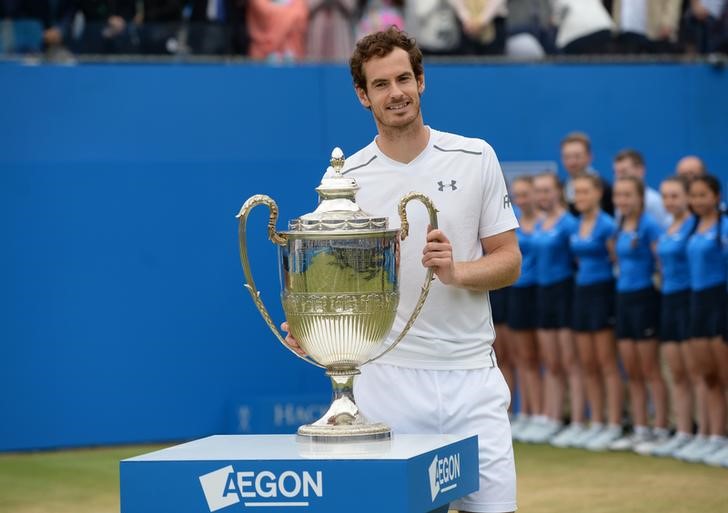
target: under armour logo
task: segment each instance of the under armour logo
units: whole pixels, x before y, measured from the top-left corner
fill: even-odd
[[[457,190],[457,189],[455,180],[451,180],[451,184],[445,184],[441,181],[438,182],[438,189],[439,191],[443,191],[445,187],[450,187],[452,191]]]
[[[503,200],[503,208],[506,209],[510,207],[511,207],[511,203],[510,196],[507,194],[505,194]]]

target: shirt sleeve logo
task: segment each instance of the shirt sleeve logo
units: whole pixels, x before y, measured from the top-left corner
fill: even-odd
[[[507,209],[511,207],[511,202],[509,194],[505,194],[503,200],[503,209]]]

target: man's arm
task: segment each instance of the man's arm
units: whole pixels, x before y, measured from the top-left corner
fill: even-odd
[[[436,274],[442,283],[475,291],[483,291],[499,289],[511,285],[519,278],[521,266],[521,255],[515,231],[511,230],[492,236],[480,239],[485,255],[477,260],[468,262],[454,262],[452,255],[452,245],[445,235],[441,230],[431,230],[427,237],[427,243],[424,248],[422,262],[425,267],[433,267]]]

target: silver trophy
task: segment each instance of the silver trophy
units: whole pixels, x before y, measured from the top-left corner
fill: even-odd
[[[403,330],[389,347],[381,349],[393,325],[399,300],[399,262],[400,240],[407,238],[409,227],[405,209],[408,202],[416,198],[427,207],[432,228],[437,228],[436,210],[428,196],[413,191],[399,201],[400,230],[388,229],[388,218],[373,216],[362,211],[354,200],[358,185],[354,179],[343,176],[344,156],[338,147],[332,153],[331,165],[317,190],[321,201],[315,211],[290,221],[288,231],[276,232],[278,206],[269,196],[255,195],[246,201],[238,214],[239,226],[240,257],[248,289],[256,306],[273,333],[295,355],[325,370],[332,381],[334,396],[331,406],[320,420],[298,428],[298,435],[315,441],[368,440],[391,437],[391,429],[383,423],[370,423],[354,401],[353,384],[362,366],[379,358],[396,347],[414,323],[426,299],[434,271],[427,270],[419,299]],[[252,209],[262,204],[269,208],[268,237],[278,248],[282,304],[291,334],[307,354],[304,358],[290,348],[272,320],[261,299],[252,276],[247,251],[246,230],[247,218]]]

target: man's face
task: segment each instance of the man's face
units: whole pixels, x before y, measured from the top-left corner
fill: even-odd
[[[578,141],[571,141],[563,144],[561,150],[561,155],[563,166],[570,176],[575,176],[585,171],[591,163],[591,153],[589,152],[584,144]]]
[[[701,161],[696,157],[689,156],[681,159],[676,166],[676,174],[691,179],[704,174],[703,165]]]
[[[613,167],[615,179],[617,179],[628,177],[633,177],[642,180],[644,179],[645,171],[644,167],[636,163],[629,157],[614,162]]]
[[[366,91],[357,87],[356,92],[361,103],[365,108],[370,108],[378,126],[382,128],[405,128],[420,118],[420,95],[424,90],[424,77],[415,77],[407,52],[400,48],[396,48],[385,57],[374,57],[363,64],[363,69],[366,80]]]

